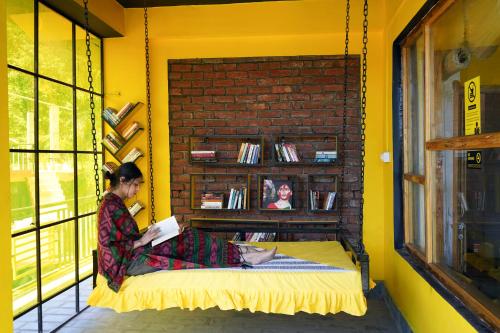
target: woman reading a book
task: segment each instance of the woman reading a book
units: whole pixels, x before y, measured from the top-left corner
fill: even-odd
[[[144,234],[140,234],[138,226],[125,205],[124,200],[135,196],[138,191],[143,180],[142,173],[133,162],[129,162],[121,165],[114,173],[106,172],[106,178],[110,180],[110,187],[104,196],[98,210],[98,272],[107,279],[108,285],[113,291],[118,292],[125,276],[139,275],[161,270],[187,269],[217,267],[233,267],[245,264],[256,265],[270,260],[275,256],[276,249],[263,251],[247,246],[239,246],[196,229],[181,227],[177,236],[152,247],[150,242],[158,236],[158,229],[154,227],[149,228]]]

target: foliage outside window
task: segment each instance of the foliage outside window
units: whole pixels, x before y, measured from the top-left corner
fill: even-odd
[[[497,1],[474,1],[442,1],[405,40],[402,50],[403,80],[404,194],[405,242],[410,251],[427,263],[428,267],[473,310],[495,327],[499,327],[500,267],[500,43],[500,8]],[[465,130],[471,123],[476,126],[474,133]],[[474,113],[480,117],[476,123],[469,115]],[[478,87],[470,83],[473,78]]]
[[[96,247],[95,222],[96,206],[89,99],[85,30],[36,0],[7,0],[7,31],[10,167],[12,252],[14,313],[16,317],[38,306],[43,302],[91,275],[92,269],[92,249]],[[91,43],[96,112],[100,113],[102,100],[101,73],[101,38],[91,35]],[[97,131],[101,129],[100,117],[96,117]],[[72,312],[79,311],[76,297]],[[45,310],[42,306],[42,317]]]

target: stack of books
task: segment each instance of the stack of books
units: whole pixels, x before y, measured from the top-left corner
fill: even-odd
[[[237,189],[231,188],[228,202],[227,209],[246,209],[247,195],[247,188],[245,187],[241,187],[243,188]]]
[[[114,127],[114,126],[118,125],[127,113],[135,107],[135,105],[129,102],[130,103],[126,103],[118,112],[116,109],[110,107],[106,107],[102,112],[102,116],[108,123]]]
[[[102,169],[104,172],[108,172],[112,174],[118,169],[118,167],[115,163],[110,161],[103,164]]]
[[[124,143],[123,139],[113,132],[108,133],[103,139],[103,143],[106,147],[107,149],[113,153],[115,153],[122,147]]]
[[[335,151],[318,151],[315,153],[315,157],[314,162],[317,163],[332,163],[336,161],[337,157],[337,152]]]
[[[191,153],[191,160],[197,162],[217,162],[216,155],[215,151],[211,150],[193,150],[189,153]]]
[[[137,158],[138,158],[143,155],[142,151],[137,148],[133,148],[122,160],[122,163],[131,162],[135,162]]]
[[[248,232],[246,233],[245,234],[245,241],[250,242],[265,242],[274,241],[275,239],[276,233],[274,232],[270,233],[264,232],[260,232],[252,233]],[[242,237],[241,233],[237,232],[233,237],[232,240],[235,241],[241,241]]]
[[[223,206],[224,196],[222,193],[203,193],[201,197],[201,209],[222,209]]]
[[[144,208],[144,206],[141,202],[137,201],[133,203],[128,209],[131,215],[134,216],[142,209]]]
[[[260,150],[261,149],[260,144],[257,144],[247,143],[246,142],[241,144],[238,156],[238,158],[237,162],[243,164],[258,164],[259,160]]]
[[[142,129],[139,123],[134,121],[133,123],[132,123],[128,126],[121,132],[122,137],[126,140],[129,140],[138,130]]]
[[[277,159],[280,162],[288,163],[293,162],[298,162],[300,161],[295,144],[289,143],[277,143],[276,145],[275,143],[275,148]]]

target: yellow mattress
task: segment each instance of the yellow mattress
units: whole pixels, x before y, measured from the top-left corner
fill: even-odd
[[[108,288],[104,277],[98,275],[97,286],[88,298],[88,305],[111,308],[118,312],[149,309],[160,310],[175,307],[193,310],[197,308],[205,309],[217,306],[223,310],[242,310],[259,311],[267,313],[292,314],[300,311],[322,314],[344,312],[358,316],[365,314],[367,306],[361,285],[361,274],[342,247],[340,243],[333,241],[327,242],[302,242],[256,243],[259,247],[266,248],[278,247],[278,253],[298,258],[342,268],[335,271],[260,271],[249,269],[208,269],[164,271],[126,278],[118,294]]]

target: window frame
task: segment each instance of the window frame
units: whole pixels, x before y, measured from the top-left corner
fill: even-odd
[[[457,1],[451,0],[435,0],[427,2],[396,39],[393,44],[393,118],[394,166],[394,219],[395,227],[394,235],[395,247],[404,258],[407,254],[416,260],[409,260],[421,275],[434,286],[442,282],[447,292],[439,292],[457,309],[456,301],[450,299],[450,295],[458,297],[467,309],[458,309],[475,328],[482,326],[477,322],[483,319],[494,327],[500,327],[499,317],[474,296],[474,292],[470,290],[463,284],[452,278],[448,268],[437,262],[434,227],[433,222],[433,203],[436,195],[432,189],[433,182],[432,161],[433,153],[438,151],[483,149],[500,147],[500,132],[489,133],[471,136],[457,136],[441,139],[431,139],[431,113],[434,93],[432,89],[433,77],[432,73],[433,61],[430,36],[432,24],[444,14]],[[408,112],[408,70],[407,66],[408,56],[408,46],[418,38],[421,33],[424,37],[424,127],[424,151],[421,156],[424,160],[424,175],[416,175],[408,172]],[[412,242],[412,226],[410,218],[410,204],[407,186],[412,183],[424,185],[425,229],[425,252],[420,251]]]
[[[34,22],[33,33],[34,62],[33,71],[7,64],[8,70],[18,72],[32,77],[34,81],[33,101],[34,111],[34,147],[29,149],[9,148],[9,153],[26,153],[34,155],[35,196],[34,203],[35,214],[34,218],[35,224],[29,228],[10,232],[13,240],[28,234],[34,234],[37,240],[36,245],[36,302],[13,316],[14,320],[34,310],[38,310],[38,327],[39,331],[43,329],[43,316],[42,305],[72,288],[75,288],[75,315],[83,311],[86,307],[81,306],[79,283],[90,278],[92,272],[80,277],[79,221],[83,218],[96,214],[96,211],[82,213],[78,213],[78,161],[80,156],[94,153],[90,150],[80,150],[77,144],[77,122],[78,106],[77,92],[90,93],[89,89],[78,86],[77,75],[77,51],[76,40],[78,28],[86,29],[75,20],[68,16],[44,0],[33,0],[33,18]],[[72,156],[73,162],[73,172],[74,216],[46,223],[40,223],[40,206],[39,175],[40,154],[59,154]],[[73,130],[72,149],[67,150],[59,149],[39,149],[39,112],[38,114],[40,100],[39,81],[44,79],[48,82],[70,88],[72,92],[72,112]],[[39,12],[40,5],[44,6],[65,19],[71,24],[71,59],[72,73],[71,84],[39,73]],[[74,223],[74,232],[75,242],[73,243],[75,251],[74,255],[75,281],[67,285],[60,290],[43,297],[42,290],[42,265],[40,237],[40,232],[46,229],[63,225],[68,223]],[[99,100],[102,107],[104,100],[104,92],[103,51],[104,45],[103,38],[91,28],[89,30],[93,36],[99,40],[100,50],[98,57],[101,70],[99,82],[94,81],[99,87],[98,92],[94,92],[94,98]],[[104,161],[103,151],[100,146],[98,146],[98,153]],[[104,126],[102,123],[97,135],[102,136]],[[66,323],[73,316],[69,316],[57,329]],[[99,117],[102,110],[95,109]],[[104,179],[101,185],[101,190],[104,184]]]

